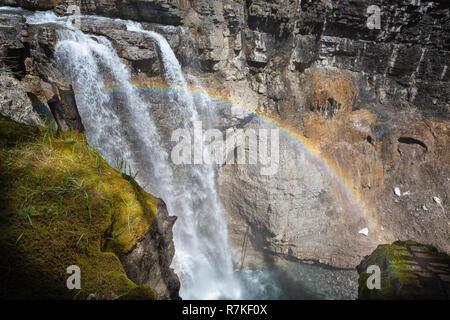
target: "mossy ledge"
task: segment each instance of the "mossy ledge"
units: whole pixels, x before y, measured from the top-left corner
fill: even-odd
[[[147,193],[131,178],[114,170],[100,157],[99,153],[88,146],[83,134],[74,131],[64,132],[55,132],[47,128],[26,126],[0,116],[0,299],[87,299],[92,293],[99,299],[157,299],[157,293],[147,284],[138,285],[128,278],[121,261],[151,230],[161,206],[160,200]],[[67,268],[72,265],[80,266],[81,273],[81,290],[69,290],[66,285]]]
[[[435,248],[429,245],[422,244],[412,241],[397,241],[391,244],[379,245],[373,253],[364,259],[357,269],[360,274],[358,295],[359,299],[370,300],[397,299],[395,300],[432,299],[450,299],[450,256],[440,252]],[[381,273],[381,289],[369,289],[367,285],[367,279],[372,275],[367,273],[367,268],[372,265],[379,266]]]

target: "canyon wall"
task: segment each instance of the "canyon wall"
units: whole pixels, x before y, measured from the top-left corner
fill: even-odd
[[[198,76],[211,96],[224,97],[245,114],[241,118],[222,105],[225,110],[219,124],[238,128],[259,128],[260,120],[246,116],[252,111],[275,120],[288,132],[294,131],[321,153],[322,162],[331,163],[332,173],[326,173],[310,159],[308,150],[298,153],[291,137],[280,139],[280,168],[275,176],[259,176],[259,166],[223,166],[218,169],[221,196],[227,213],[231,238],[238,252],[249,226],[250,244],[248,259],[280,257],[325,263],[340,267],[353,267],[379,244],[387,241],[411,239],[433,245],[446,252],[450,252],[449,195],[450,186],[449,115],[449,5],[444,1],[341,1],[276,0],[272,1],[165,0],[161,1],[81,1],[81,13],[142,21],[146,28],[160,31],[168,40],[184,68]],[[53,25],[37,26],[27,25],[22,15],[2,14],[0,38],[2,43],[1,56],[9,61],[16,76],[2,81],[2,87],[13,80],[19,83],[21,99],[10,99],[1,107],[26,113],[27,97],[36,110],[44,109],[53,116],[60,128],[82,127],[70,87],[55,66],[52,55],[57,27]],[[137,83],[161,82],[161,69],[154,44],[148,38],[127,32],[123,24],[112,20],[97,22],[86,19],[80,24],[83,31],[107,37],[132,70]],[[20,6],[32,10],[53,10],[60,15],[65,13],[69,1],[9,1],[0,0],[0,4]],[[374,4],[380,9],[380,28],[369,29],[367,22],[372,14],[366,10]],[[153,102],[164,117],[162,98],[154,95]],[[357,233],[365,227],[370,228],[368,237]],[[183,27],[162,29],[153,23]]]

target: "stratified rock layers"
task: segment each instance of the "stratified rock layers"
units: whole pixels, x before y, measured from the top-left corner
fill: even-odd
[[[234,246],[239,250],[249,224],[251,245],[247,259],[261,257],[261,253],[310,261],[317,261],[341,267],[353,267],[383,241],[414,239],[419,242],[432,244],[444,252],[450,252],[449,233],[450,148],[449,144],[449,9],[446,1],[427,1],[420,4],[404,1],[314,1],[279,0],[275,1],[202,0],[182,1],[126,1],[118,4],[105,1],[81,5],[81,12],[185,27],[190,32],[144,24],[149,29],[155,28],[166,37],[186,71],[199,62],[202,72],[197,72],[211,96],[226,97],[241,108],[253,110],[278,122],[288,132],[299,134],[308,143],[306,147],[287,134],[280,138],[280,164],[278,173],[272,176],[259,176],[259,166],[225,166],[219,169],[219,184]],[[54,118],[60,127],[80,125],[70,95],[70,84],[65,82],[52,61],[56,26],[27,26],[19,15],[0,15],[4,27],[1,33],[2,57],[19,56],[18,80],[30,99],[36,99],[34,105],[49,105],[48,100],[55,101],[54,108],[67,110]],[[110,21],[95,22],[90,20],[82,24],[83,31],[102,35],[108,38],[133,71],[136,81],[144,85],[158,83],[161,69],[152,41],[140,35],[128,33],[121,23]],[[21,1],[21,5],[30,9],[52,9],[60,13],[65,12],[67,1]],[[255,119],[248,122],[225,113],[219,125],[258,129],[262,124]],[[380,29],[368,29],[369,5],[378,5],[381,15]],[[156,108],[167,103],[156,93],[151,99]],[[368,237],[357,233],[366,226],[369,230]],[[319,152],[319,157],[311,157],[310,146]],[[15,1],[0,1],[4,4],[19,4]],[[401,196],[395,195],[394,188],[399,188]],[[63,92],[70,96],[64,99]]]

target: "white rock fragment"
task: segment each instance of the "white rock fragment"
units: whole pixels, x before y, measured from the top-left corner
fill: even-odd
[[[281,241],[283,237],[283,233],[281,233],[277,235],[274,239],[274,240],[279,241]]]
[[[404,196],[412,194],[409,192],[411,191],[406,191],[408,192],[404,192],[403,195]]]
[[[381,227],[381,231],[384,231],[384,227],[382,225]]]
[[[433,197],[433,200],[439,205],[441,205],[441,201],[440,198],[436,197]]]
[[[422,208],[424,211],[428,211],[428,209],[425,205],[425,203],[422,207]]]
[[[394,189],[395,196],[396,194],[399,198],[401,195],[401,193],[400,188],[396,187]]]
[[[364,234],[362,235],[368,236],[368,232],[369,232],[368,228],[364,228],[362,229],[357,233],[362,234]]]

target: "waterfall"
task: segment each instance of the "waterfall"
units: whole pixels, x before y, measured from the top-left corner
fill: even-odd
[[[131,82],[131,73],[121,60],[108,40],[104,37],[85,34],[79,30],[64,28],[57,31],[58,40],[55,51],[57,62],[73,87],[77,104],[89,144],[97,148],[113,167],[117,161],[125,161],[132,172],[138,172],[137,180],[142,185],[147,185],[146,190],[161,198],[166,202],[169,213],[178,217],[174,227],[175,256],[173,266],[181,281],[180,297],[187,299],[217,299],[221,298],[236,299],[241,297],[240,287],[234,275],[231,252],[227,237],[227,227],[216,188],[215,167],[206,164],[176,166],[170,160],[158,130],[158,124],[153,121],[151,110],[152,106],[141,99],[138,91]],[[177,58],[165,38],[160,34],[142,29],[139,24],[128,22],[127,27],[130,32],[139,32],[153,39],[157,45],[164,73],[164,78],[171,87],[167,110],[185,129],[192,129],[193,123],[199,120],[199,114]],[[56,16],[52,13],[42,13],[38,12],[28,18],[28,23],[40,24],[53,23],[65,26],[65,20]],[[202,137],[194,129],[194,141],[202,141]]]
[[[174,239],[176,251],[173,265],[177,273],[181,276],[183,284],[181,292],[182,297],[215,299],[220,298],[240,298],[240,292],[239,285],[234,278],[231,251],[228,241],[227,226],[223,213],[216,187],[215,170],[212,165],[198,164],[194,165],[186,165],[178,168],[177,181],[190,188],[184,188],[182,203],[189,201],[189,207],[187,212],[173,211],[179,218],[174,227]],[[177,114],[179,110],[187,111],[190,121],[183,121],[184,128],[192,129],[192,124],[200,119],[198,109],[204,109],[204,105],[197,108],[182,71],[181,66],[169,44],[163,36],[155,32],[144,30],[139,23],[127,22],[127,30],[142,33],[151,38],[156,42],[163,67],[165,79],[171,87],[170,109]],[[194,141],[202,141],[202,134],[193,129]]]
[[[57,30],[58,41],[55,51],[57,62],[71,82],[74,89],[77,104],[89,144],[98,148],[101,153],[114,167],[118,162],[125,163],[131,172],[139,173],[138,181],[142,184],[148,184],[156,188],[154,177],[162,182],[164,193],[171,193],[172,173],[167,163],[168,153],[161,147],[156,127],[151,118],[147,105],[140,99],[137,91],[130,81],[131,77],[130,72],[122,62],[108,40],[102,37],[87,35],[78,30]]]

